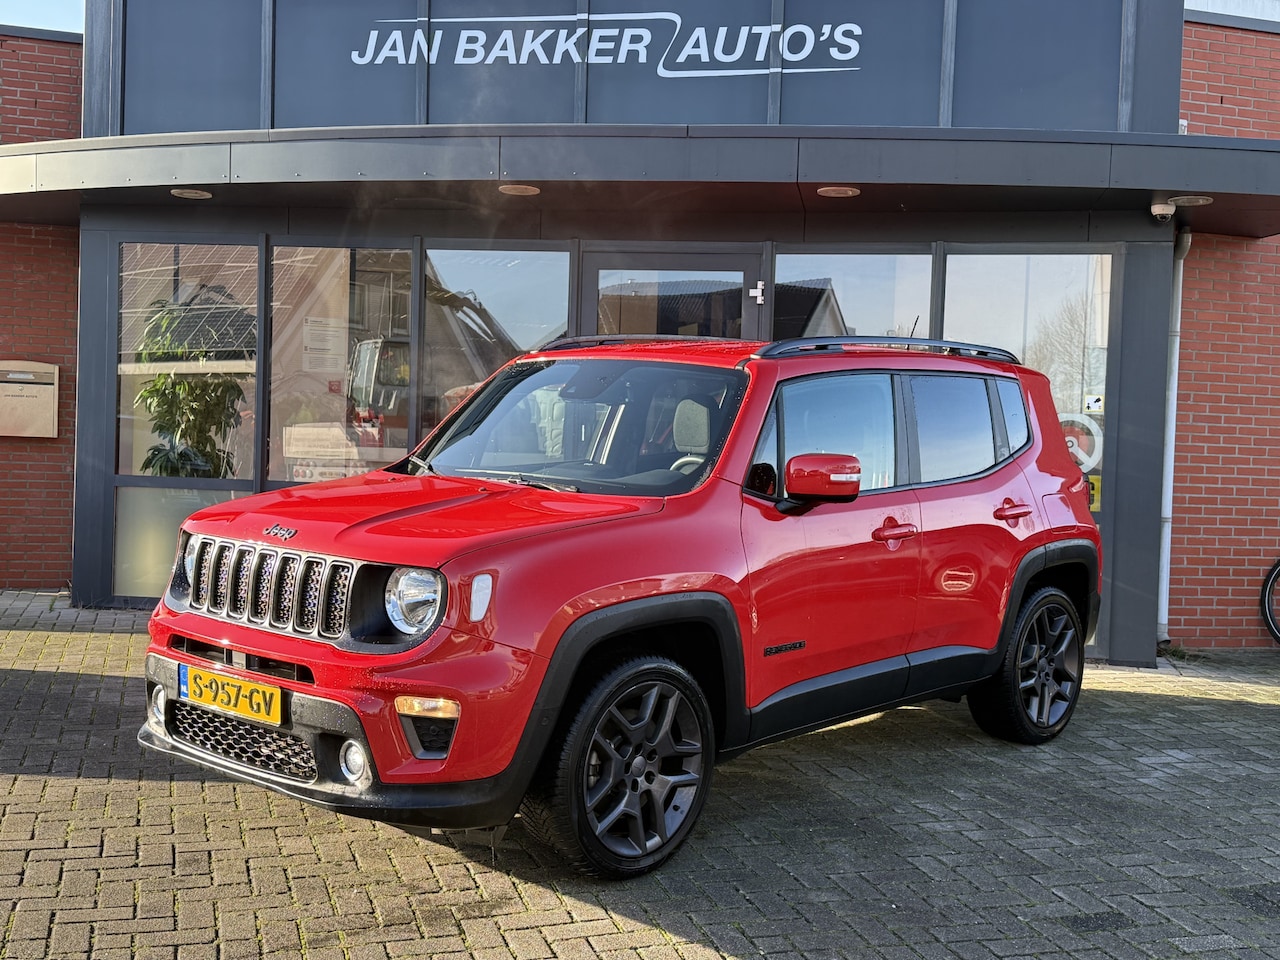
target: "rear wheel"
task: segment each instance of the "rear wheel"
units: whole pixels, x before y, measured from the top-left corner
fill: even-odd
[[[707,700],[693,677],[675,662],[660,658],[637,658],[616,666],[588,693],[565,732],[558,754],[550,753],[523,803],[522,814],[530,831],[581,871],[594,875],[623,878],[647,872],[668,859],[689,834],[707,798],[714,756],[713,727]]]
[[[1261,593],[1260,606],[1263,622],[1275,642],[1280,643],[1280,580],[1280,559],[1271,568],[1264,581]]]
[[[1019,612],[1011,641],[1000,671],[968,694],[969,709],[977,724],[989,734],[1009,741],[1033,744],[1042,743],[1058,735],[1067,725],[1078,701],[1084,662],[1084,638],[1077,611],[1066,594],[1055,588],[1043,588],[1026,600]]]

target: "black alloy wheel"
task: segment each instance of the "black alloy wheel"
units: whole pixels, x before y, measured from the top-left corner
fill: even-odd
[[[622,663],[607,674],[586,697],[566,732],[559,757],[551,756],[521,809],[531,831],[585,873],[622,879],[649,871],[670,857],[691,831],[708,795],[714,757],[714,732],[707,701],[694,678],[675,662],[660,658],[640,658]]]
[[[1055,588],[1043,588],[1030,597],[1019,612],[1010,644],[1000,672],[967,694],[971,713],[983,731],[1005,740],[1031,744],[1043,743],[1061,733],[1071,718],[1079,698],[1084,662],[1084,637],[1077,610],[1065,593]]]

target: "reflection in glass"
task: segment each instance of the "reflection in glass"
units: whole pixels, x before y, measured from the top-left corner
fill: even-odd
[[[502,364],[522,353],[539,347],[567,333],[569,284],[569,253],[556,251],[470,250],[428,250],[426,254],[421,398],[423,432],[427,432]]]
[[[354,475],[403,457],[408,446],[409,325],[413,257],[408,250],[280,247],[273,249],[270,480],[306,482]]]
[[[160,597],[172,570],[180,525],[187,516],[200,509],[235,498],[239,494],[224,490],[192,490],[161,488],[122,488],[116,490],[116,526],[113,588],[115,595],[123,597]]]
[[[1001,347],[1015,352],[1027,365],[1048,375],[1054,399],[1071,451],[1085,473],[1100,477],[1103,453],[1106,367],[1111,289],[1111,256],[1103,254],[1067,254],[1063,255],[950,255],[947,261],[944,327],[946,337]],[[1095,496],[1093,510],[1100,508]]]
[[[603,269],[598,272],[598,331],[602,334],[648,334],[735,338],[741,335],[744,274],[738,271]]]
[[[928,337],[931,276],[930,255],[865,254],[783,254],[776,257],[774,297],[774,338],[856,335],[903,337]]]
[[[117,471],[121,474],[200,478],[245,479],[253,476],[253,419],[259,309],[257,299],[258,255],[255,246],[126,243],[121,245]]]

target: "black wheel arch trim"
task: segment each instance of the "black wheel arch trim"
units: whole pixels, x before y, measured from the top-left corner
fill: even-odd
[[[1082,565],[1086,568],[1087,590],[1085,609],[1080,611],[1085,643],[1091,637],[1096,627],[1100,606],[1100,598],[1098,593],[1099,557],[1097,546],[1089,539],[1081,538],[1058,541],[1035,548],[1022,559],[1015,574],[997,645],[993,653],[1002,657],[1012,636],[1018,615],[1032,579],[1039,574],[1056,566]]]
[[[502,820],[476,826],[494,826],[513,817],[557,728],[580,665],[590,653],[607,640],[643,629],[694,622],[710,626],[716,638],[723,677],[723,716],[712,719],[721,725],[722,744],[745,742],[750,721],[745,706],[745,669],[743,648],[738,622],[732,604],[724,595],[708,592],[688,592],[636,599],[589,612],[573,622],[559,638],[510,765],[491,780],[502,783],[501,789],[509,802],[510,815]]]

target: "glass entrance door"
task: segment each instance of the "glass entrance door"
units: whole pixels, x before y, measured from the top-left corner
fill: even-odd
[[[603,334],[681,336],[755,339],[761,337],[761,318],[766,300],[761,272],[761,256],[754,254],[702,254],[611,252],[584,252],[582,259],[582,334]]]

